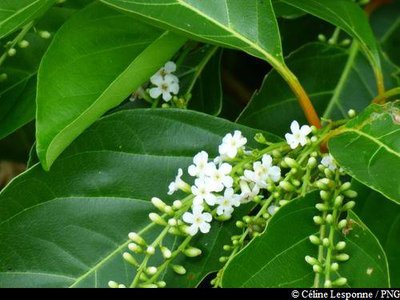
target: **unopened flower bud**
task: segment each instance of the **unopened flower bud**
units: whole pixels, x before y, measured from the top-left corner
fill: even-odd
[[[351,184],[350,182],[346,182],[342,184],[340,188],[340,191],[343,192],[349,190],[351,188]]]
[[[51,37],[51,33],[47,31],[39,31],[38,33],[41,38],[45,39],[49,39]]]
[[[237,220],[235,224],[236,226],[236,227],[240,228],[244,228],[246,226],[245,223],[239,220],[238,221]]]
[[[148,246],[146,250],[146,253],[149,255],[153,255],[155,252],[155,248],[152,246]]]
[[[280,158],[282,155],[280,151],[278,150],[273,150],[272,152],[272,156],[275,158]]]
[[[193,247],[189,247],[184,250],[183,251],[184,254],[189,257],[196,257],[200,255],[201,255],[202,251],[200,249]]]
[[[223,250],[227,251],[231,251],[232,249],[233,248],[229,245],[224,245],[223,248]]]
[[[308,264],[312,265],[316,265],[317,263],[319,266],[319,262],[316,258],[309,256],[305,256],[305,260]]]
[[[338,224],[338,228],[341,229],[345,228],[347,225],[347,221],[348,220],[345,219],[341,220]]]
[[[128,252],[124,252],[123,255],[124,260],[136,267],[139,266],[139,265],[135,258],[129,253]]]
[[[168,225],[172,226],[176,226],[177,224],[177,220],[173,218],[172,218],[168,220]]]
[[[184,275],[186,273],[186,269],[183,266],[179,265],[173,265],[171,266],[174,272],[180,275]]]
[[[324,288],[331,288],[332,286],[332,282],[330,280],[326,280],[324,283]]]
[[[328,247],[330,244],[330,242],[328,238],[324,238],[322,241],[322,243],[324,247]]]
[[[348,254],[342,253],[335,256],[335,258],[336,260],[344,262],[345,261],[349,260],[349,258],[350,258]]]
[[[129,243],[128,246],[129,250],[131,250],[131,251],[136,253],[140,253],[142,252],[142,248],[140,246],[135,243]]]
[[[342,206],[342,210],[345,211],[353,209],[356,203],[354,202],[356,201],[350,201],[346,203]]]
[[[267,140],[266,139],[262,133],[256,133],[255,138],[254,136],[255,141],[261,144],[267,144]]]
[[[146,269],[146,274],[151,275],[152,275],[156,274],[158,270],[157,267],[153,266],[151,266]]]
[[[291,201],[285,200],[280,200],[279,203],[280,206],[284,206],[290,202]]]
[[[336,279],[333,283],[332,282],[333,286],[342,286],[346,285],[347,281],[347,279],[343,277]]]
[[[333,222],[333,218],[332,214],[327,214],[325,218],[325,219],[327,223],[328,224],[332,224]]]
[[[5,82],[3,81],[7,80],[8,76],[6,73],[2,73],[1,75],[0,73],[0,82]]]
[[[321,243],[320,238],[314,235],[310,235],[312,236],[309,236],[309,239],[311,243],[315,245],[319,245]]]
[[[335,208],[339,208],[342,204],[344,199],[343,196],[340,195],[336,197],[334,202],[334,206]]]
[[[153,197],[151,200],[152,204],[158,209],[163,212],[164,212],[164,210],[166,206],[166,204],[160,199],[156,197]]]
[[[314,168],[317,164],[317,160],[313,157],[310,157],[308,160],[307,166],[310,168]]]
[[[345,39],[341,41],[340,44],[342,46],[346,46],[350,45],[351,41],[350,39]]]
[[[129,238],[130,239],[140,245],[146,245],[146,243],[142,237],[135,232],[130,232],[128,236]]]
[[[335,262],[333,263],[332,263],[330,267],[331,271],[336,272],[339,268],[339,264]]]
[[[321,203],[317,203],[315,206],[317,210],[318,209],[320,211],[325,211],[329,210],[329,207],[325,204]]]
[[[150,213],[149,215],[149,219],[156,224],[163,226],[166,226],[167,224],[165,220],[160,216],[156,213]]]
[[[346,190],[348,191],[344,191],[343,194],[345,196],[348,198],[356,198],[358,194],[357,193],[356,191],[350,190]]]
[[[157,287],[162,288],[166,287],[166,282],[164,281],[160,281],[156,283]]]
[[[340,241],[336,244],[335,248],[340,251],[344,249],[346,246],[346,242],[344,241]]]
[[[321,273],[323,270],[321,266],[316,264],[312,266],[314,272],[317,273]]]
[[[167,259],[171,258],[172,254],[172,252],[166,247],[161,247],[161,251],[164,258]]]
[[[326,36],[323,34],[318,34],[318,40],[321,42],[326,42]]]
[[[10,56],[11,57],[16,55],[16,49],[14,48],[10,48],[7,53],[9,57]]]
[[[25,40],[23,40],[19,42],[18,45],[20,48],[27,48],[29,46],[29,42]]]
[[[173,216],[174,215],[174,211],[172,207],[168,205],[166,205],[164,209],[164,212],[170,216]]]
[[[118,288],[118,283],[114,281],[109,281],[108,284],[109,287],[112,288]]]
[[[324,222],[325,221],[321,218],[323,217],[318,216],[314,216],[313,219],[314,223],[317,225],[322,225]]]
[[[219,262],[222,263],[223,263],[227,262],[228,258],[229,257],[223,256],[219,258]]]
[[[182,206],[182,202],[179,200],[175,200],[173,203],[173,208],[176,209],[176,210],[181,208]]]
[[[279,184],[280,187],[284,190],[289,192],[294,191],[296,190],[294,186],[288,182],[286,181],[281,181]]]
[[[311,142],[314,143],[318,141],[318,138],[316,136],[312,136],[310,139]]]
[[[127,287],[123,284],[119,284],[118,287],[119,288],[125,288]]]
[[[331,200],[330,199],[331,194],[328,192],[324,190],[321,190],[320,192],[320,196],[322,200],[327,201]]]
[[[356,111],[353,109],[349,109],[351,110],[348,110],[347,114],[349,118],[354,118],[356,115]]]
[[[293,159],[289,157],[285,157],[284,160],[285,163],[291,168],[298,168],[299,166],[296,160]]]

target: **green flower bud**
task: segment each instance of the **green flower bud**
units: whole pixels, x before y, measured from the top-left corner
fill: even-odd
[[[10,56],[11,57],[16,55],[16,49],[14,48],[10,48],[7,53],[9,57]]]
[[[272,152],[272,156],[275,158],[280,158],[282,156],[280,151],[278,150],[273,150]]]
[[[165,205],[164,212],[170,216],[173,216],[175,213],[172,207],[168,205],[166,207]]]
[[[321,190],[320,192],[320,196],[322,200],[327,201],[329,201],[331,196],[332,195],[328,192],[324,190]]]
[[[346,182],[342,184],[339,190],[341,191],[339,192],[343,192],[349,190],[351,188],[351,184],[350,182]]]
[[[236,226],[236,227],[240,228],[244,228],[246,226],[245,223],[239,220],[238,221],[237,220],[235,224]]]
[[[296,179],[292,179],[291,181],[292,183],[295,187],[299,187],[301,184],[301,182],[300,181]]]
[[[346,203],[345,203],[342,208],[343,211],[345,211],[353,209],[356,203],[354,202],[356,201],[350,201]]]
[[[219,258],[219,262],[222,263],[223,263],[227,262],[228,258],[229,257],[223,256]]]
[[[351,110],[348,110],[347,114],[349,118],[354,118],[356,115],[356,111],[353,109],[349,109]]]
[[[349,260],[349,258],[350,258],[348,254],[342,253],[335,256],[335,258],[336,260],[344,262],[345,261]]]
[[[308,264],[313,265],[319,265],[319,261],[315,258],[310,256],[305,256],[305,260]]]
[[[330,271],[336,272],[339,268],[339,264],[335,262],[333,264],[332,262],[330,269],[332,270]]]
[[[139,265],[135,258],[129,253],[128,252],[124,252],[123,255],[124,260],[136,267],[140,266]]]
[[[324,171],[325,176],[328,178],[333,178],[334,176],[334,172],[328,168],[325,168]]]
[[[322,273],[323,270],[321,266],[316,264],[312,266],[314,272],[317,273]]]
[[[183,251],[184,254],[189,257],[196,257],[200,255],[201,255],[202,251],[200,249],[193,247],[189,247],[184,250]]]
[[[224,245],[223,248],[223,250],[227,251],[231,251],[232,249],[233,248],[229,245]]]
[[[328,247],[330,244],[330,242],[328,238],[324,238],[322,241],[322,243],[324,247]]]
[[[45,39],[49,39],[51,37],[51,33],[47,31],[39,31],[38,33],[41,38]]]
[[[326,42],[326,36],[323,34],[318,34],[318,40],[321,42]]]
[[[344,199],[344,197],[340,195],[336,197],[334,202],[334,206],[335,208],[339,208],[342,204]]]
[[[172,254],[172,253],[168,248],[163,246],[162,248],[161,246],[161,251],[164,258],[167,259],[171,258]]]
[[[348,191],[344,191],[343,194],[345,196],[348,198],[356,198],[358,194],[356,191],[350,190],[346,190]]]
[[[135,243],[129,243],[128,245],[128,249],[132,251],[133,252],[137,253],[141,253],[143,251],[141,247]]]
[[[119,288],[125,288],[127,287],[123,284],[119,284],[118,287]]]
[[[142,288],[157,288],[159,287],[155,284],[149,283],[145,284],[140,284],[139,286]]]
[[[310,157],[308,160],[307,166],[312,169],[313,167],[314,169],[317,164],[317,160],[313,157]]]
[[[317,203],[315,206],[317,210],[318,209],[320,211],[325,211],[329,210],[329,206],[328,206],[325,204],[321,203]]]
[[[284,190],[289,192],[297,190],[296,189],[293,185],[286,181],[281,181],[279,184],[280,187]]]
[[[338,224],[338,228],[341,229],[345,228],[347,225],[347,221],[348,220],[345,219],[341,220]]]
[[[273,198],[278,199],[281,197],[280,193],[276,191],[277,192],[275,192],[272,194]]]
[[[142,272],[139,277],[140,280],[143,281],[148,281],[149,280],[148,276],[144,273]]]
[[[310,235],[309,238],[310,242],[315,245],[319,245],[321,243],[320,238],[314,235]]]
[[[332,286],[332,282],[330,280],[326,280],[324,283],[324,288],[331,288]]]
[[[262,199],[262,197],[258,195],[253,198],[253,202],[257,203],[261,203],[260,202]]]
[[[181,208],[182,206],[182,202],[179,200],[175,200],[173,203],[173,208],[177,210]]]
[[[290,202],[291,201],[285,200],[280,200],[279,203],[280,206],[284,206]]]
[[[267,144],[267,140],[266,139],[262,133],[256,133],[255,138],[254,136],[255,141],[261,144]]]
[[[157,267],[153,266],[148,266],[150,267],[147,267],[145,271],[146,273],[147,274],[151,276],[152,275],[156,274],[158,270]]]
[[[161,281],[157,282],[156,286],[157,284],[157,287],[162,288],[166,287],[166,282],[164,281]]]
[[[130,232],[128,236],[130,240],[131,239],[134,243],[135,242],[140,245],[146,245],[146,244],[145,240],[136,233],[134,232]]]
[[[158,209],[163,212],[165,211],[165,207],[167,206],[162,200],[156,197],[154,197],[151,199],[151,203]]]
[[[182,275],[186,274],[186,270],[183,266],[179,265],[171,265],[171,267],[175,273],[180,274],[178,275]]]
[[[166,226],[167,224],[165,220],[159,215],[156,213],[150,213],[149,215],[149,219],[156,224],[163,226]]]
[[[152,246],[148,246],[146,250],[146,253],[149,255],[154,255],[155,251],[155,248]]]
[[[168,225],[172,226],[176,226],[177,224],[177,220],[173,218],[170,218],[168,221]]]
[[[332,283],[335,286],[342,286],[346,285],[347,281],[347,279],[343,277],[342,277],[340,278],[339,278]]]
[[[314,216],[313,219],[313,220],[316,225],[320,225],[324,224],[324,221],[322,217],[318,216]]]
[[[350,39],[345,39],[341,41],[340,44],[342,46],[346,46],[350,45],[351,41]],[[348,114],[350,112],[349,110]],[[349,117],[351,117],[350,114]]]
[[[271,217],[269,213],[263,213],[262,216],[265,220],[269,219]]]
[[[188,232],[186,231],[188,227],[184,225],[182,226],[178,227],[180,228],[175,227],[171,227],[168,229],[168,233],[172,234],[173,235],[182,235],[183,231],[184,233]]]
[[[344,241],[339,241],[336,245],[335,247],[337,251],[338,249],[339,251],[345,249],[346,245],[346,242]]]
[[[333,218],[332,214],[327,214],[325,219],[327,223],[328,224],[332,224],[333,222]]]
[[[247,224],[251,223],[252,219],[250,216],[245,216],[244,218],[243,216],[243,221]]]
[[[6,73],[2,73],[1,75],[0,73],[0,82],[5,82],[3,81],[7,80],[8,76]]]
[[[112,288],[118,288],[118,286],[119,286],[117,282],[113,281],[109,281],[108,284],[109,287]]]
[[[299,165],[296,160],[293,159],[289,157],[285,157],[284,160],[285,163],[291,168],[298,168],[299,166]]]

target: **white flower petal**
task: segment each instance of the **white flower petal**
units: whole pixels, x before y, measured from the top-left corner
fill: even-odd
[[[306,136],[312,132],[310,131],[312,131],[310,126],[306,125],[303,125],[300,130],[301,134],[305,136]]]
[[[162,95],[163,100],[167,102],[171,100],[172,98],[172,94],[171,96],[170,92],[164,91],[163,90]]]
[[[200,231],[203,233],[207,233],[209,232],[211,227],[209,223],[204,222],[200,224],[199,227]]]
[[[202,216],[204,220],[204,221],[209,222],[213,221],[212,220],[212,215],[209,213],[206,212],[202,214]]]
[[[194,221],[194,215],[192,213],[186,212],[185,212],[182,217],[183,221],[187,223],[193,223]]]
[[[157,87],[153,87],[155,88],[152,88],[149,90],[149,94],[151,98],[156,99],[162,94],[162,90],[159,88]]]
[[[199,227],[196,225],[195,224],[191,225],[188,229],[188,233],[192,236],[196,235],[198,231]]]
[[[231,172],[232,168],[232,166],[231,165],[227,163],[223,163],[219,168],[220,171],[225,175],[229,174]]]
[[[292,122],[290,126],[290,130],[291,128],[292,133],[295,133],[299,131],[300,129],[299,123],[296,120],[292,121]]]
[[[176,65],[173,61],[169,61],[164,65],[164,69],[166,73],[171,73],[176,71]]]

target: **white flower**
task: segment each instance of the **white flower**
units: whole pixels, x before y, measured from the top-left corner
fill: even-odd
[[[177,77],[173,75],[169,74],[168,74],[163,77],[161,76],[154,77],[152,83],[157,86],[152,88],[149,91],[149,93],[152,98],[157,99],[161,94],[163,99],[164,100],[168,102],[172,99],[172,95],[170,94],[178,94],[179,90],[179,85]]]
[[[210,163],[205,172],[208,177],[207,182],[210,186],[210,190],[217,192],[223,191],[224,187],[231,188],[233,183],[233,178],[229,175],[232,169],[231,165],[227,163],[223,163],[217,168],[214,163]]]
[[[272,163],[272,158],[270,155],[264,154],[262,158],[262,163],[264,167],[267,170],[268,178],[275,182],[279,181],[281,177],[281,169],[277,166],[273,166]]]
[[[233,135],[229,133],[223,138],[222,143],[219,147],[219,152],[222,157],[226,156],[230,158],[234,158],[237,154],[238,150],[243,148],[243,147],[247,142],[247,138],[243,137],[241,132],[237,130],[235,130]]]
[[[299,144],[302,146],[306,145],[307,141],[307,135],[311,133],[311,127],[307,125],[303,125],[300,129],[299,123],[297,121],[293,121],[290,126],[290,128],[292,132],[292,134],[288,133],[284,134],[287,142],[292,149],[293,149],[297,148]]]
[[[272,165],[272,156],[265,154],[262,158],[262,162],[257,161],[253,163],[253,171],[249,170],[245,170],[242,179],[250,182],[254,182],[256,184],[261,188],[267,188],[267,180],[269,179],[275,182],[279,181],[281,177],[281,171],[279,167]]]
[[[160,68],[150,79],[151,83],[158,85],[154,82],[158,82],[161,77],[161,79],[165,76],[171,74],[176,71],[176,65],[174,62],[170,61],[169,61],[163,66],[165,67]]]
[[[172,195],[175,192],[179,190],[183,190],[186,191],[190,190],[190,188],[187,183],[182,180],[181,178],[183,174],[183,171],[180,167],[178,170],[178,173],[174,181],[169,184],[169,190],[168,195]]]
[[[201,151],[201,152],[195,155],[193,159],[193,164],[188,167],[188,172],[191,176],[196,177],[202,177],[205,175],[206,169],[211,165],[208,161],[208,156],[207,152],[203,151]]]
[[[209,205],[215,205],[215,196],[212,192],[209,182],[204,178],[199,178],[195,180],[195,185],[190,188],[192,192],[195,197],[193,201],[194,205],[201,205],[204,201]]]
[[[217,205],[218,203],[217,211],[216,211],[218,215],[223,215],[229,217],[230,217],[234,209],[233,207],[238,207],[240,204],[240,196],[236,194],[234,194],[234,190],[231,188],[227,188],[224,193],[224,196],[217,197],[216,200]]]
[[[242,203],[246,203],[250,201],[256,196],[258,195],[260,191],[260,187],[257,184],[253,183],[249,183],[243,180],[241,180],[240,183],[241,192],[240,196],[240,200]]]
[[[184,222],[189,223],[187,224],[192,224],[188,229],[188,233],[193,236],[200,230],[203,233],[207,233],[209,232],[211,227],[209,223],[211,222],[212,218],[211,214],[207,212],[203,213],[203,207],[201,206],[197,206],[195,205],[192,209],[192,213],[186,212],[184,213],[182,217]]]
[[[327,154],[329,155],[324,156],[321,161],[321,164],[326,167],[333,171],[336,170],[337,167],[334,159],[331,154]]]

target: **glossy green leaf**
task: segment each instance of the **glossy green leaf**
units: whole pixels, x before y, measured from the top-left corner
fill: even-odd
[[[223,278],[223,287],[267,287],[308,288],[313,285],[315,274],[310,266],[305,262],[304,257],[308,255],[317,256],[318,248],[310,243],[309,236],[318,233],[319,229],[314,223],[312,217],[319,214],[315,207],[320,195],[315,192],[303,198],[296,199],[279,210],[270,221],[264,233],[254,240],[232,260],[225,272]],[[369,230],[354,213],[350,212],[348,217],[351,221],[352,228],[347,235],[340,238],[347,242],[346,251],[350,256],[350,260],[341,264],[337,274],[348,279],[347,287],[389,287],[390,283],[386,258],[385,254],[378,241]],[[368,274],[370,269],[372,269],[372,273]]]
[[[54,4],[55,0],[2,0],[0,3],[0,39],[7,35],[17,30],[26,24],[38,17]]]
[[[7,58],[1,68],[1,72],[7,73],[7,80],[0,82],[0,122],[3,126],[0,126],[0,139],[8,135],[17,129],[34,119],[35,113],[36,83],[36,75],[41,59],[51,40],[47,40],[40,38],[35,32],[30,32],[24,37],[29,43],[29,47],[22,49],[17,49],[17,56]],[[36,23],[37,28],[44,28],[53,35],[58,29],[72,14],[76,12],[76,9],[53,7]]]
[[[168,32],[163,32],[141,23],[136,22],[127,16],[98,3],[94,3],[81,11],[63,25],[56,35],[41,63],[38,76],[37,109],[37,147],[38,155],[44,168],[48,169],[60,153],[85,129],[107,111],[121,103],[127,96],[148,79],[181,47],[185,39]]]
[[[251,146],[256,146],[252,138],[257,131],[204,114],[181,110],[150,110],[136,109],[116,113],[101,119],[76,140],[47,173],[38,164],[13,181],[0,195],[0,287],[49,287],[106,287],[109,280],[115,280],[129,284],[135,270],[125,264],[120,254],[127,249],[127,234],[131,231],[140,231],[150,223],[146,215],[153,209],[149,201],[155,195],[170,203],[180,195],[167,196],[168,185],[175,177],[178,168],[186,168],[191,162],[194,155],[201,150],[208,151],[212,157],[217,155],[218,145],[226,133],[238,129],[247,136]],[[224,227],[216,225],[208,235],[200,235],[196,243],[203,251],[204,256],[192,260],[186,259],[184,263],[191,266],[187,275],[178,277],[169,273],[165,279],[172,286],[195,286],[209,272],[217,269],[220,265],[218,258],[223,254],[222,245],[229,241],[232,224]],[[146,231],[146,236],[153,238],[160,228]],[[267,136],[273,141],[274,136]]]
[[[399,183],[400,173],[400,102],[395,102],[382,106],[373,104],[355,119],[350,121],[342,128],[338,129],[339,134],[330,140],[328,146],[331,153],[340,165],[347,173],[368,186],[384,195],[395,202],[400,203],[400,187]]]
[[[192,51],[178,68],[177,75],[180,79],[180,94],[185,95],[190,93],[191,97],[189,103],[188,108],[214,115],[218,115],[220,113],[222,106],[222,99],[221,72],[220,68],[222,52],[218,50],[217,46],[205,45]]]
[[[261,1],[255,0],[242,1],[230,0],[213,0],[209,1],[187,0],[102,0],[102,2],[129,13],[141,19],[166,29],[177,31],[194,39],[218,45],[242,50],[250,54],[268,61],[274,66],[282,66],[283,60],[280,39],[274,12],[270,0]]]
[[[359,42],[362,48],[372,65],[375,71],[379,71],[380,67],[380,57],[377,44],[371,28],[369,24],[367,16],[360,7],[359,5],[351,1],[343,0],[326,0],[322,1],[316,0],[282,0],[283,2],[305,11],[331,23],[345,31]]]
[[[387,256],[389,266],[391,282],[391,287],[400,288],[400,270],[398,267],[400,264],[400,250],[398,244],[400,233],[400,206],[386,199],[385,197],[360,183],[353,181],[352,188],[358,192],[357,204],[355,208],[355,211],[379,240]]]
[[[325,118],[339,119],[346,118],[348,109],[360,111],[366,107],[377,94],[375,82],[372,70],[365,58],[354,45],[350,50],[324,43],[311,43],[302,47],[290,55],[286,60],[289,67],[298,77],[307,91],[319,115]],[[282,136],[288,129],[288,125],[293,120],[297,120],[302,123],[306,122],[304,115],[299,108],[297,101],[284,81],[275,71],[271,71],[265,78],[262,86],[242,113],[238,119],[239,123],[269,131]],[[385,62],[386,87],[395,87],[395,79],[391,76],[394,69]]]

